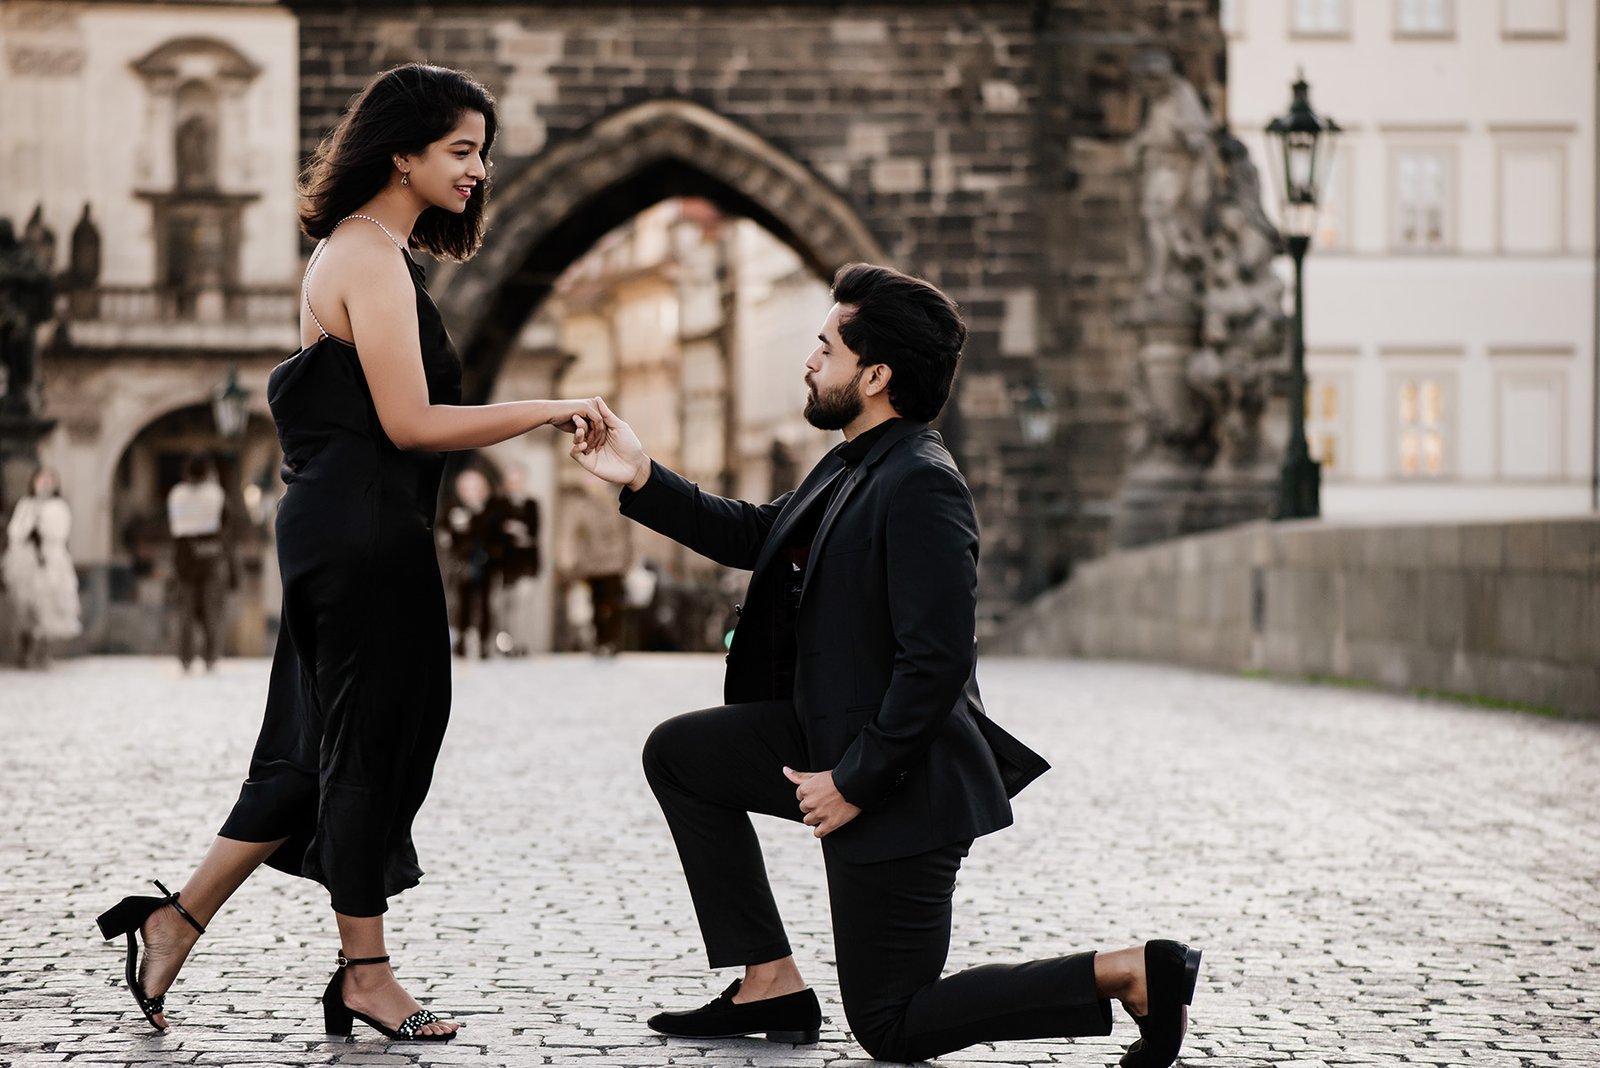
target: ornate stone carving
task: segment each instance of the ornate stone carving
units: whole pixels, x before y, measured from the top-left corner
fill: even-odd
[[[1118,542],[1128,545],[1265,514],[1276,457],[1265,456],[1261,423],[1270,397],[1281,392],[1286,336],[1281,284],[1271,266],[1282,242],[1262,209],[1259,176],[1242,143],[1224,130],[1218,131],[1197,92],[1164,53],[1149,52],[1134,61],[1135,80],[1148,101],[1143,123],[1131,142],[1138,181],[1146,260],[1142,286],[1131,320],[1141,339],[1130,439],[1135,461],[1124,490]]]
[[[0,218],[0,364],[6,372],[6,389],[0,400],[0,412],[31,413],[37,410],[37,368],[36,328],[52,316],[53,290],[48,274],[35,261],[33,251],[17,239],[11,220]]]

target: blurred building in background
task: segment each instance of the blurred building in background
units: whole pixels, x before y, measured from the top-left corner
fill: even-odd
[[[1228,116],[1237,134],[1260,159],[1263,126],[1284,109],[1297,70],[1304,70],[1315,106],[1345,127],[1334,157],[1331,188],[1307,268],[1308,438],[1323,467],[1323,512],[1331,518],[1466,518],[1565,515],[1596,508],[1596,4],[1588,0],[1223,0],[1221,14],[1228,41]]]
[[[296,235],[294,184],[298,154],[296,20],[277,3],[0,3],[0,138],[0,214],[15,221],[58,283],[57,318],[42,338],[44,408],[59,424],[42,446],[44,460],[58,468],[74,517],[72,549],[84,585],[85,647],[107,651],[165,651],[172,647],[163,623],[172,565],[164,502],[189,453],[206,450],[218,456],[243,536],[244,573],[229,627],[229,651],[261,651],[278,602],[264,530],[265,504],[280,491],[276,438],[265,412],[266,370],[294,349],[301,252]],[[212,402],[235,366],[249,416],[236,427],[218,428]]]

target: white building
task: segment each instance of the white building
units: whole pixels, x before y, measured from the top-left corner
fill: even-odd
[[[1322,223],[1307,261],[1308,435],[1324,466],[1323,512],[1331,518],[1456,518],[1580,513],[1596,508],[1596,5],[1593,0],[1223,0],[1223,19],[1229,38],[1226,112],[1236,133],[1264,161],[1263,126],[1286,109],[1297,70],[1310,82],[1312,106],[1342,126]]]

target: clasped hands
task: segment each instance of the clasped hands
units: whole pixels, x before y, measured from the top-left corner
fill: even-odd
[[[575,416],[569,428],[573,434],[573,444],[569,453],[583,468],[604,481],[638,490],[649,478],[651,461],[631,427],[612,412],[602,399],[598,397],[593,401],[598,411],[598,421],[579,415]]]

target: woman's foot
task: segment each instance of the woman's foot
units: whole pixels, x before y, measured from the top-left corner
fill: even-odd
[[[139,971],[139,983],[148,998],[158,998],[169,990],[199,937],[199,932],[172,907],[163,907],[155,910],[141,926],[140,937],[143,947]],[[165,1030],[168,1025],[163,1013],[156,1013],[151,1020],[157,1028]]]
[[[393,1028],[423,1008],[399,983],[388,963],[345,969],[341,991],[345,1006]],[[461,1025],[452,1021],[436,1021],[424,1025],[416,1031],[418,1035],[442,1035],[454,1033]]]

